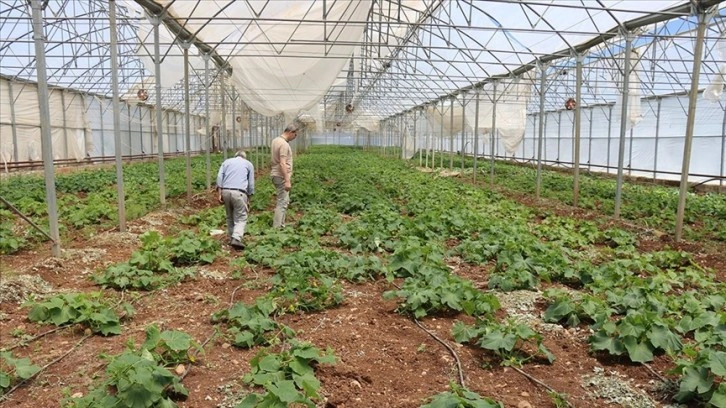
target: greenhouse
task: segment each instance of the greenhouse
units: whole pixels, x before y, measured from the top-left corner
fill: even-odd
[[[35,407],[601,407],[726,407],[726,13],[719,0],[86,0],[0,0],[0,406]]]

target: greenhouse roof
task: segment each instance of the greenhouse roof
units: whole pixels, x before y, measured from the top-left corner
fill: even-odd
[[[251,109],[265,115],[285,114],[292,116],[324,106],[349,106],[351,111],[378,120],[424,104],[445,100],[465,90],[494,80],[521,77],[532,80],[537,66],[542,64],[553,86],[562,92],[548,92],[548,105],[560,106],[559,94],[573,92],[575,78],[571,69],[580,55],[585,65],[583,100],[587,104],[608,103],[616,99],[626,33],[632,38],[643,97],[687,92],[691,84],[697,8],[710,15],[701,80],[703,87],[719,74],[718,64],[725,61],[718,45],[724,23],[718,1],[629,0],[513,1],[376,0],[218,1],[185,0],[147,1],[43,1],[48,79],[51,85],[102,95],[111,95],[109,4],[118,4],[119,68],[121,93],[131,100],[139,88],[153,89],[155,51],[154,36],[158,35],[164,105],[172,107],[183,105],[181,82],[184,44],[191,44],[192,91],[199,99],[205,83],[205,62],[209,62],[212,80],[227,72],[235,94]],[[31,13],[27,1],[3,0],[0,12],[0,76],[35,82],[36,71]],[[203,103],[195,102],[192,110],[203,113]],[[155,35],[155,22],[161,23]]]

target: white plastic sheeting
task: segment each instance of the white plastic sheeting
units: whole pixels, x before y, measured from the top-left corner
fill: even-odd
[[[4,163],[16,161],[30,161],[41,160],[41,136],[39,120],[40,116],[37,85],[28,83],[12,83],[12,93],[8,80],[0,78],[0,147],[0,159]],[[80,94],[51,88],[49,98],[52,142],[54,159],[67,159],[84,160],[91,143],[85,136],[88,126],[85,116],[85,102]],[[15,123],[15,135],[12,127]],[[18,157],[14,157],[16,149]]]
[[[231,3],[224,1],[184,2],[157,1],[159,5],[168,6],[168,14],[174,17],[199,39],[209,44],[217,44],[215,51],[229,62],[233,70],[232,81],[241,92],[244,102],[257,112],[267,116],[273,116],[281,113],[290,118],[314,107],[322,98],[355,51],[355,43],[361,42],[365,24],[344,24],[336,23],[324,24],[318,21],[323,14],[324,2],[299,0],[294,2],[242,1]],[[330,22],[347,21],[366,22],[371,5],[371,0],[352,1],[337,1],[325,11]],[[172,75],[174,71],[179,72],[178,65],[164,63],[162,78]],[[325,38],[335,39],[335,44],[323,44]],[[149,53],[149,47],[141,47],[139,53]],[[139,32],[146,33],[150,31],[148,27]],[[265,24],[265,19],[276,20]],[[229,20],[224,24],[217,24],[224,20]],[[314,20],[303,22],[306,18]]]

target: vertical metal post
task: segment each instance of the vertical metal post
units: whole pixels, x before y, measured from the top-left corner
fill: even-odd
[[[236,107],[236,103],[235,103],[237,99],[236,92],[235,88],[232,88],[231,109],[232,109],[231,113],[232,121],[232,129],[231,146],[234,152],[237,148],[237,141],[236,143],[237,134]]]
[[[126,232],[125,194],[124,187],[123,168],[121,146],[120,111],[121,109],[119,97],[118,80],[118,51],[116,13],[116,0],[111,0],[109,5],[110,25],[111,76],[112,80],[113,127],[116,175],[119,228],[120,233]],[[103,120],[101,117],[101,129],[103,129]]]
[[[721,147],[721,157],[720,159],[721,163],[720,170],[721,168],[720,174],[721,178],[719,182],[719,186],[722,187],[724,184],[724,177],[726,174],[725,163],[726,165],[726,111],[725,109],[722,124]]]
[[[8,80],[8,92],[10,104],[11,126],[13,145],[13,155],[15,162],[20,161],[17,134],[17,121],[15,113],[15,102],[16,98],[14,96],[12,83],[14,81]]]
[[[38,96],[41,134],[41,148],[44,166],[44,174],[47,206],[49,221],[49,234],[53,241],[52,246],[52,255],[56,257],[60,256],[60,244],[54,170],[52,139],[51,135],[50,118],[49,97],[44,45],[45,39],[43,32],[43,18],[41,12],[41,0],[30,0],[32,10],[33,30],[33,36],[35,48]]]
[[[221,108],[222,114],[221,119],[221,123],[219,127],[219,144],[222,149],[223,153],[223,159],[226,160],[227,158],[228,141],[227,140],[227,127],[226,120],[227,116],[226,105],[226,101],[227,97],[226,90],[225,71],[222,69],[220,76],[220,86]]]
[[[411,115],[413,115],[413,153],[416,154],[416,148],[419,146],[416,146],[416,138],[419,136],[415,133],[417,133],[418,121],[418,115],[416,114],[416,110],[415,108],[411,111]],[[418,164],[420,168],[421,166],[421,154],[419,154],[418,157]]]
[[[538,134],[537,155],[536,186],[535,192],[536,198],[540,198],[542,171],[542,150],[544,134],[545,112],[545,97],[546,75],[546,65],[539,61],[540,72],[541,76],[540,81],[540,98],[539,105],[540,117]]]
[[[577,207],[579,202],[580,178],[580,147],[581,137],[582,95],[581,90],[582,86],[583,66],[584,57],[581,53],[576,56],[576,87],[574,121],[574,166],[573,193],[573,206]]]
[[[206,163],[206,188],[211,189],[211,169],[210,150],[211,140],[210,117],[210,107],[209,88],[211,85],[209,81],[209,65],[210,55],[205,53],[203,57],[205,67],[204,82],[205,105],[206,149],[205,147]]]
[[[165,198],[165,182],[164,159],[164,150],[162,120],[161,80],[161,70],[160,65],[161,61],[160,48],[160,39],[159,26],[161,22],[161,16],[153,16],[152,21],[154,28],[154,51],[155,55],[154,59],[155,71],[155,87],[156,109],[156,124],[158,152],[159,177],[160,199],[161,206],[164,207],[166,203]]]
[[[185,127],[184,131],[185,135],[185,152],[186,178],[187,198],[190,202],[192,199],[192,183],[191,160],[191,135],[190,112],[190,100],[189,77],[189,49],[191,44],[186,41],[181,43],[184,54],[184,93],[185,115]]]
[[[440,118],[439,149],[440,147],[439,162],[439,167],[443,170],[444,164],[445,139],[444,136],[444,107],[445,103],[444,99],[440,99],[440,111],[441,113]]]
[[[490,173],[490,183],[493,187],[495,179],[495,137],[497,134],[497,125],[496,121],[497,117],[497,105],[498,97],[497,93],[498,81],[493,81],[492,106],[492,113],[490,149],[490,158],[491,162]]]
[[[101,137],[100,136],[101,142],[101,156],[105,158],[105,145],[104,141],[105,135],[103,119],[104,111],[104,103],[100,101],[98,102],[99,110],[100,125],[99,129]],[[112,108],[115,109],[113,105],[113,99],[112,102]],[[114,3],[111,3],[112,7]],[[112,53],[112,59],[114,54]],[[113,2],[114,0],[110,0]],[[113,68],[113,62],[112,65]],[[112,76],[113,78],[113,73]]]
[[[610,173],[611,152],[612,130],[613,105],[609,105],[608,118],[608,129],[607,152],[607,172]],[[590,145],[592,142],[591,140],[592,136],[592,125],[593,127],[592,121],[594,113],[594,109],[591,110],[590,125]],[[590,168],[590,152],[588,152],[588,171]]]
[[[657,177],[658,157],[659,134],[661,112],[662,98],[658,97],[657,100],[656,125],[655,131],[654,150],[653,176],[654,181]]]
[[[63,126],[62,124],[63,139],[64,143],[63,144],[64,149],[63,159],[68,159],[70,151],[69,147],[69,143],[67,129],[66,107],[65,100],[65,92],[59,89],[61,101],[62,119]]]
[[[477,173],[478,150],[479,137],[479,117],[480,99],[480,95],[481,89],[479,86],[476,90],[475,109],[475,113],[473,131],[474,142],[473,151],[473,182],[476,183]]]
[[[450,125],[449,136],[450,142],[449,163],[450,171],[454,172],[453,171],[453,166],[454,144],[454,134],[453,130],[454,120],[454,115],[455,97],[451,96],[450,115]]]
[[[623,72],[623,90],[622,95],[620,132],[617,175],[616,192],[614,211],[613,217],[617,219],[620,217],[620,213],[623,178],[623,169],[625,150],[625,140],[628,115],[629,79],[631,69],[630,64],[633,35],[628,31],[625,35],[626,41]]]
[[[560,158],[561,154],[560,149],[562,141],[562,111],[558,109],[557,114],[557,155],[555,155],[555,164],[560,164]]]
[[[461,95],[462,99],[461,101],[462,105],[462,120],[461,143],[461,164],[462,176],[465,168],[465,149],[466,143],[465,139],[466,131],[466,101],[465,99],[466,95],[466,91],[463,91]]]
[[[686,200],[688,185],[688,178],[690,167],[690,161],[695,121],[701,65],[707,16],[702,10],[697,10],[698,23],[697,36],[695,45],[693,65],[693,73],[689,99],[688,113],[682,166],[678,208],[676,222],[676,233],[675,237],[676,241],[680,241],[682,237],[683,224],[686,204]]]

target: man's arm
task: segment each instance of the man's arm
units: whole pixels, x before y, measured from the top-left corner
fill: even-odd
[[[281,153],[280,158],[280,168],[283,175],[284,181],[284,189],[288,192],[291,188],[291,178],[289,173],[288,164],[289,156],[285,155],[284,157]]]

